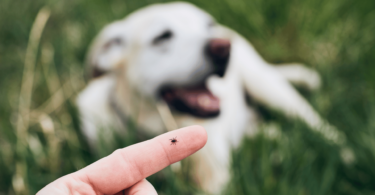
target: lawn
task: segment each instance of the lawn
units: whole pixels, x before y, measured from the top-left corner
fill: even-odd
[[[375,0],[365,0],[192,0],[191,2],[213,15],[219,22],[237,31],[249,40],[264,58],[273,63],[300,62],[319,71],[323,80],[321,89],[314,92],[298,89],[322,116],[346,135],[346,147],[353,151],[354,157],[349,163],[343,160],[342,149],[312,131],[302,123],[290,120],[277,112],[265,109],[262,105],[255,105],[263,115],[264,127],[256,136],[244,139],[239,149],[232,153],[232,178],[224,194],[250,194],[255,195],[278,194],[295,195],[351,194],[375,194]],[[75,171],[110,153],[115,149],[149,138],[136,132],[136,124],[129,122],[129,129],[133,129],[125,140],[118,139],[114,144],[103,143],[98,152],[90,151],[88,145],[79,128],[79,120],[75,104],[76,95],[87,83],[84,61],[87,49],[91,41],[104,25],[121,18],[144,6],[161,1],[151,0],[35,0],[31,1],[13,0],[1,0],[0,7],[0,194],[34,194],[45,185],[59,177]],[[148,178],[160,194],[204,194],[194,182],[189,174],[189,161],[182,161],[184,167],[180,173],[174,173],[169,167]]]

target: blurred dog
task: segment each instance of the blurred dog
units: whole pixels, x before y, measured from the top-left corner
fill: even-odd
[[[97,142],[100,129],[123,129],[129,118],[137,122],[138,126],[147,131],[158,134],[181,127],[196,124],[204,126],[207,131],[209,139],[205,147],[194,156],[194,174],[201,185],[207,192],[219,193],[229,179],[230,152],[239,145],[244,135],[253,133],[259,124],[259,113],[246,102],[246,97],[268,108],[279,111],[289,117],[303,121],[313,129],[321,133],[328,139],[338,143],[338,132],[321,118],[291,84],[300,85],[312,90],[318,88],[320,84],[319,74],[299,64],[288,64],[273,66],[265,61],[243,37],[224,26],[217,24],[209,14],[190,4],[179,2],[149,6],[132,14],[123,20],[107,25],[94,41],[88,56],[88,63],[93,76],[88,85],[80,94],[77,101],[82,119],[83,131],[92,146]]]

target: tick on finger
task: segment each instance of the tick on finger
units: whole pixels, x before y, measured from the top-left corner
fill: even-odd
[[[171,140],[171,145],[176,145],[177,141],[178,142],[176,138],[177,138],[177,136],[175,137],[169,140]]]

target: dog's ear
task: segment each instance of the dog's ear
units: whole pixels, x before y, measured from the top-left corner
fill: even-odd
[[[103,75],[114,70],[115,69],[124,62],[125,42],[124,33],[122,29],[123,21],[118,21],[120,22],[115,22],[105,27],[94,40],[89,50],[86,61],[90,74],[90,78],[95,78]]]

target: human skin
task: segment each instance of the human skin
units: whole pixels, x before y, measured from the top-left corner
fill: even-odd
[[[161,170],[169,165],[179,161],[191,155],[200,149],[206,144],[207,136],[205,129],[200,126],[190,126],[163,134],[152,139],[121,149],[116,150],[111,154],[78,171],[62,177],[49,184],[39,191],[36,195],[48,195],[52,194],[61,195],[87,195],[91,194],[100,195],[104,194],[147,195],[158,194],[154,188],[145,178]],[[176,145],[171,145],[170,139],[176,136],[178,141]]]

